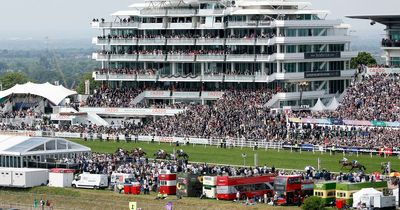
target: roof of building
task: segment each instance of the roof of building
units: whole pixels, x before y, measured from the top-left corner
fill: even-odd
[[[58,105],[68,96],[77,94],[77,92],[75,91],[70,90],[66,88],[61,85],[57,86],[49,83],[38,84],[30,82],[26,82],[28,83],[22,84],[23,85],[18,84],[11,88],[3,91],[0,91],[0,98],[2,98],[15,94],[29,94],[43,97],[52,102],[53,104]]]
[[[364,19],[374,21],[380,23],[384,25],[400,25],[400,15],[353,15],[349,16],[346,16],[346,17],[354,19]]]
[[[51,154],[58,153],[70,153],[85,152],[89,152],[92,150],[85,146],[60,138],[35,137],[23,136],[12,136],[0,135],[0,155],[14,155],[12,156],[29,155]]]

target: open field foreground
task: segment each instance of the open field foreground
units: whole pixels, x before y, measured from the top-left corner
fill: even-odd
[[[258,165],[264,166],[266,163],[269,168],[274,165],[276,168],[297,169],[304,169],[306,165],[311,165],[317,168],[317,160],[320,159],[320,168],[335,172],[339,172],[341,168],[338,162],[343,156],[342,152],[331,156],[330,153],[310,152],[299,152],[283,150],[279,151],[270,149],[258,149],[256,152],[249,148],[242,148],[224,149],[211,146],[189,145],[191,146],[180,146],[179,149],[183,149],[190,157],[189,161],[238,165],[243,165],[243,159],[241,156],[242,152],[247,154],[246,163],[247,166],[254,166],[254,153],[257,153],[258,159]],[[155,151],[159,149],[163,149],[172,154],[173,148],[177,149],[174,144],[154,143],[141,142],[137,143],[115,142],[85,141],[77,139],[71,139],[76,142],[92,148],[92,152],[109,153],[114,153],[117,148],[121,148],[129,150],[129,151],[136,147],[140,147],[147,153],[147,157],[152,158]],[[381,171],[380,163],[390,161],[392,166],[392,170],[400,170],[400,159],[396,156],[385,158],[375,155],[371,156],[366,154],[357,156],[356,154],[346,154],[346,157],[350,160],[356,159],[367,168],[367,172]],[[347,169],[343,169],[343,172],[347,172]]]
[[[205,200],[201,200],[197,198],[184,198],[178,201],[175,196],[171,196],[164,200],[154,200],[156,194],[152,193],[149,195],[128,195],[120,194],[106,190],[74,189],[70,188],[68,189],[44,187],[38,187],[26,190],[4,189],[0,189],[0,207],[11,207],[6,204],[22,204],[19,206],[27,206],[24,208],[20,208],[21,210],[26,209],[31,209],[35,198],[39,200],[42,198],[45,200],[50,200],[53,204],[53,209],[78,210],[127,210],[129,202],[136,201],[139,208],[143,210],[162,210],[168,201],[172,201],[174,210],[223,210],[227,209],[232,210],[238,209],[259,210],[298,210],[301,208],[295,207],[274,207],[263,204],[259,204],[252,206],[247,206],[230,201]]]

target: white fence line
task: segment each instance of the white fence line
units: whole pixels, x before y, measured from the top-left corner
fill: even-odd
[[[277,151],[284,149],[297,152],[308,151],[315,153],[328,153],[331,155],[337,153],[357,155],[362,154],[368,154],[372,156],[378,154],[384,157],[392,155],[396,155],[400,157],[400,151],[394,150],[390,148],[387,148],[383,150],[377,149],[370,149],[351,147],[339,148],[308,144],[296,145],[283,144],[282,142],[275,142],[264,140],[246,140],[242,138],[227,138],[223,139],[219,138],[178,137],[169,137],[145,135],[113,135],[109,134],[87,133],[58,132],[46,131],[11,130],[9,131],[0,131],[0,134],[7,135],[51,137],[70,138],[78,138],[88,140],[117,141],[136,141],[160,143],[181,144],[188,144],[210,146],[215,146],[223,148],[229,148],[236,147],[269,150],[267,149],[279,150]]]

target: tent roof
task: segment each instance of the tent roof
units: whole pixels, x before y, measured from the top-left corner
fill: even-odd
[[[383,193],[373,188],[364,188],[358,191],[353,194],[353,207],[357,207],[358,203],[360,202],[362,197],[366,195],[369,196],[376,196],[383,195]]]
[[[18,136],[12,136],[0,135],[0,155],[14,155],[12,156],[29,155],[51,154],[58,153],[70,153],[83,152],[90,152],[91,149],[82,145],[60,138],[48,138],[40,137]]]
[[[337,100],[335,96],[331,101],[329,105],[327,106],[326,107],[327,110],[333,111],[337,109],[338,108],[340,104]]]
[[[11,88],[3,91],[0,91],[0,98],[3,98],[13,94],[28,94],[40,96],[47,99],[56,105],[60,104],[62,100],[71,95],[74,95],[78,93],[75,91],[70,90],[60,85],[59,86],[53,85],[47,82],[42,84],[38,84],[30,82],[20,85],[18,84]]]
[[[318,100],[316,104],[315,103],[314,107],[311,108],[311,111],[316,112],[322,111],[326,110],[326,107],[325,106],[320,99],[319,97]]]

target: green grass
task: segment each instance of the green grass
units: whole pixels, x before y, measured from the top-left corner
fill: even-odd
[[[343,155],[340,153],[331,156],[329,153],[311,152],[303,152],[301,153],[293,151],[281,150],[280,151],[269,149],[266,151],[262,149],[255,151],[249,148],[220,149],[214,146],[189,145],[191,146],[180,146],[190,157],[189,161],[237,165],[243,165],[243,159],[241,156],[242,152],[247,154],[246,165],[250,166],[254,166],[254,154],[256,153],[258,157],[258,165],[266,165],[270,167],[273,165],[277,168],[296,169],[304,169],[304,166],[311,165],[317,168],[317,159],[320,158],[321,168],[339,173],[341,167],[338,162],[342,159]],[[92,152],[111,153],[115,152],[117,148],[121,148],[131,150],[136,147],[140,147],[146,152],[148,157],[152,158],[155,151],[159,149],[163,149],[172,154],[173,149],[179,149],[174,146],[176,145],[141,142],[137,143],[115,142],[85,141],[78,139],[73,139],[71,140],[91,148]],[[367,172],[381,171],[380,166],[381,162],[385,162],[390,161],[392,165],[392,170],[398,170],[400,167],[400,162],[398,157],[393,157],[383,158],[375,155],[372,157],[369,155],[359,155],[358,158],[355,154],[351,156],[346,155],[349,160],[355,159],[367,167]],[[349,170],[343,169],[344,172]]]

